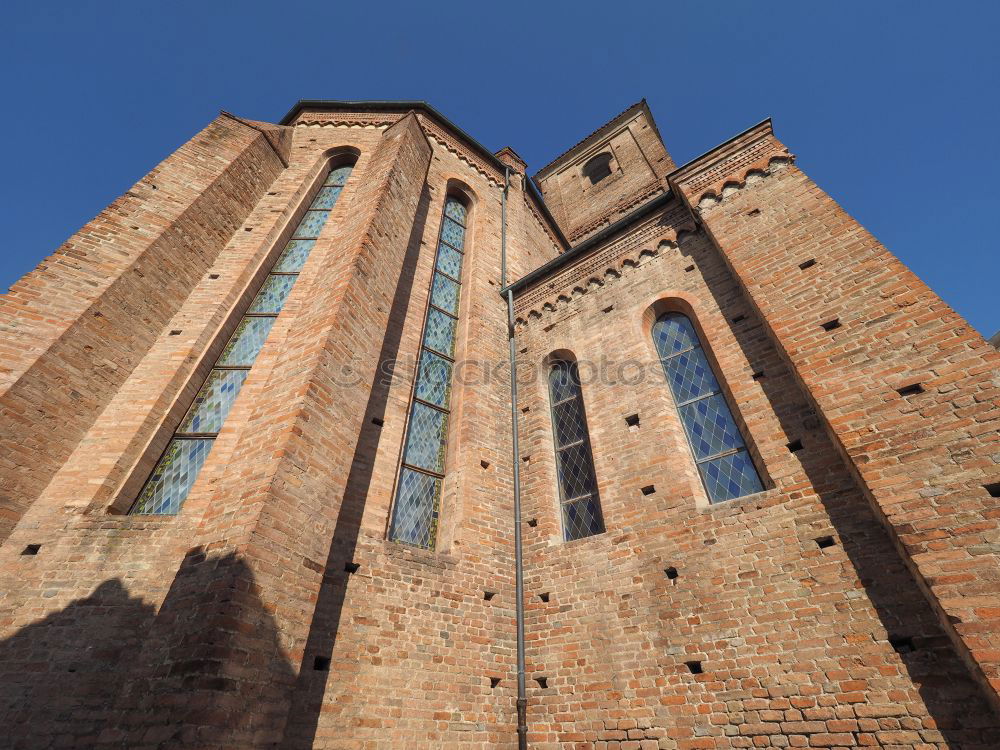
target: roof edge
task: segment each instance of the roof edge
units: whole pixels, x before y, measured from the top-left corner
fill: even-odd
[[[558,155],[534,173],[533,179],[538,180],[549,174],[558,163],[574,151],[583,147],[600,136],[638,110],[642,110],[652,119],[652,114],[644,97],[639,101],[634,103],[576,143]],[[653,127],[657,137],[661,137],[654,121]]]
[[[420,100],[347,100],[301,99],[282,117],[278,124],[289,125],[294,118],[304,110],[309,109],[325,111],[399,111],[405,113],[412,110],[421,111],[435,118],[463,139],[502,172],[505,165],[497,158],[495,154],[427,102]]]
[[[502,173],[507,167],[495,154],[427,102],[420,100],[341,100],[319,99],[299,99],[279,121],[279,125],[288,125],[303,111],[308,109],[324,111],[398,111],[402,112],[415,111],[422,112],[434,118],[471,146],[477,152]],[[556,236],[562,241],[564,249],[569,247],[569,243],[537,190],[527,190],[551,226]]]

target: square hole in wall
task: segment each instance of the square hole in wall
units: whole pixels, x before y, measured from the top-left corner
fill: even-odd
[[[763,370],[759,370],[752,373],[752,380],[758,381],[764,378],[765,374]]]
[[[841,322],[840,324],[839,318],[835,318],[821,324],[822,328],[827,331],[831,331],[841,327]]]
[[[913,383],[897,389],[896,390],[899,395],[905,397],[923,393],[925,388],[919,383]]]
[[[543,689],[548,688],[547,677],[536,677],[535,680],[539,687]]]
[[[684,663],[692,674],[703,674],[703,669],[702,662],[696,660],[694,661],[688,661]]]
[[[669,580],[673,580],[677,579],[679,575],[676,567],[671,566],[664,569],[664,573]]]
[[[815,259],[809,259],[801,263],[797,266],[802,270],[805,270],[817,264]]]
[[[489,591],[484,591],[483,599],[486,601],[490,601],[495,597],[496,593],[497,592]]]
[[[346,562],[344,569],[348,574],[353,574],[358,572],[360,568],[360,564],[355,562]]]
[[[497,677],[490,677],[490,686],[492,690],[499,686],[500,682],[501,682],[501,678]]]
[[[220,278],[220,274],[216,273],[212,273],[214,274],[209,274],[209,279],[215,280],[216,279]]]
[[[638,414],[633,414],[625,417],[626,425],[630,428],[638,428],[640,425],[640,418]]]
[[[1000,482],[985,484],[984,487],[990,496],[996,498],[1000,498]]]
[[[480,461],[480,464],[483,469],[488,469],[490,465],[490,462],[484,459]]]
[[[801,439],[797,439],[785,444],[789,452],[793,453],[803,450],[803,445]]]
[[[32,556],[37,555],[40,549],[41,544],[28,544],[24,549],[21,554],[22,555]]]
[[[371,419],[371,423],[376,426],[380,427],[384,426],[384,420],[380,418],[376,417]]]
[[[538,522],[537,518],[532,518],[527,521],[528,526],[533,528],[538,526]]]
[[[911,637],[905,636],[890,636],[888,640],[890,644],[897,653],[903,654],[910,653],[916,650]]]
[[[538,595],[540,600],[543,602],[548,603],[550,600],[550,593],[548,592],[543,592]]]
[[[329,671],[331,660],[329,657],[319,656],[315,656],[313,663],[313,669],[316,671]]]
[[[834,538],[830,534],[825,536],[817,537],[814,541],[820,549],[825,549],[834,546],[835,542]]]
[[[641,488],[641,491],[644,496],[647,496],[655,493],[655,485],[648,485]]]

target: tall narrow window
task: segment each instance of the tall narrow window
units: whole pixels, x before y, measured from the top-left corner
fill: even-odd
[[[658,318],[652,329],[653,338],[704,485],[711,502],[718,502],[763,491],[762,482],[747,450],[746,445],[691,321],[684,314],[669,312]]]
[[[402,462],[398,479],[392,522],[389,535],[390,540],[429,549],[435,546],[444,476],[452,373],[454,362],[467,208],[458,199],[448,196],[445,205],[412,402],[410,408]]]
[[[576,363],[568,361],[556,361],[549,372],[549,386],[558,483],[560,492],[564,537],[568,541],[602,533],[604,528],[582,395]]]
[[[352,170],[352,165],[332,169],[231,337],[130,510],[131,514],[177,514],[214,444],[216,438],[246,378],[316,241]]]

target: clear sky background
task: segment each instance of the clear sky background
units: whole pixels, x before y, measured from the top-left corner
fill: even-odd
[[[135,2],[14,0],[5,6],[0,51],[4,100],[0,131],[5,148],[0,186],[0,291],[14,282],[223,109],[254,119],[276,121],[300,98],[425,99],[490,149],[512,145],[535,170],[635,101],[647,98],[669,150],[679,165],[770,115],[779,138],[799,157],[796,163],[986,336],[1000,328],[1000,256],[996,229],[1000,208],[1000,41],[1000,2],[777,1],[521,2],[396,2],[389,0]]]

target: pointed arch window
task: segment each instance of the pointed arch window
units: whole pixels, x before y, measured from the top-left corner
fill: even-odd
[[[569,541],[601,533],[604,529],[588,429],[576,362],[561,360],[553,363],[549,373],[549,387],[558,484],[560,495],[564,540]]]
[[[429,549],[435,546],[444,476],[450,409],[451,386],[455,352],[468,208],[459,198],[448,196],[445,204],[413,395],[410,406],[402,460],[399,472],[389,536],[390,540]]]
[[[710,501],[719,502],[763,491],[762,482],[747,449],[745,440],[735,420],[699,338],[689,318],[681,313],[668,312],[657,319],[652,328],[653,339],[696,463]]]
[[[133,514],[178,514],[205,461],[245,380],[315,243],[351,173],[353,165],[344,165],[331,169],[314,199],[305,213],[213,367],[208,377],[143,487],[129,512]]]

